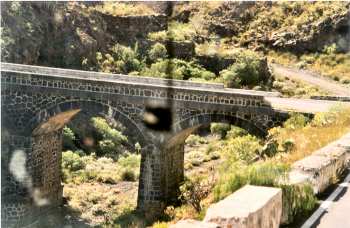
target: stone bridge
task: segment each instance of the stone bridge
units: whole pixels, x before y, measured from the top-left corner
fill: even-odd
[[[1,134],[2,148],[1,192],[2,196],[2,225],[16,224],[20,226],[31,223],[43,213],[61,204],[62,197],[61,170],[62,129],[74,115],[80,112],[121,122],[126,128],[125,133],[133,143],[139,142],[142,148],[138,198],[138,209],[150,216],[159,212],[176,195],[178,187],[184,176],[184,142],[187,136],[203,125],[207,125],[213,122],[227,122],[243,128],[256,135],[265,135],[268,129],[277,125],[287,118],[287,112],[275,110],[266,100],[267,97],[277,97],[276,93],[229,89],[224,88],[222,84],[211,84],[110,74],[5,63],[1,63],[1,110],[2,130]],[[172,115],[170,131],[158,131],[148,128],[144,122],[144,117],[148,112],[148,107],[169,105]]]

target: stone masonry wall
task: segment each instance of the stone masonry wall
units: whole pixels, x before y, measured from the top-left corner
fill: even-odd
[[[173,86],[169,88],[168,81],[164,80],[142,78],[131,81],[132,77],[125,76],[125,80],[120,76],[114,78],[107,75],[98,73],[8,64],[2,63],[1,92],[1,99],[2,123],[10,135],[19,135],[15,138],[5,139],[2,135],[2,144],[8,147],[8,157],[2,158],[5,163],[3,172],[8,181],[2,185],[2,196],[13,195],[13,198],[5,197],[11,205],[5,206],[3,218],[17,220],[12,205],[29,205],[27,209],[18,209],[17,219],[22,222],[26,212],[36,210],[36,206],[34,201],[27,203],[35,189],[39,192],[39,199],[47,200],[51,206],[59,205],[62,195],[62,188],[60,184],[61,136],[60,128],[70,119],[65,114],[70,111],[86,111],[93,115],[114,119],[128,127],[127,135],[132,135],[138,138],[142,147],[138,202],[138,208],[146,212],[150,216],[158,214],[172,197],[183,177],[183,143],[186,135],[198,126],[212,122],[229,122],[250,130],[265,131],[270,127],[280,123],[288,114],[275,112],[264,100],[264,96],[274,96],[274,93],[250,92],[242,90],[226,90],[217,85],[173,81]],[[150,103],[164,102],[171,100],[173,111],[173,125],[171,131],[166,133],[159,133],[146,128],[143,122],[143,114]],[[13,149],[24,148],[27,158],[28,171],[33,178],[33,189],[29,192],[15,181],[7,169]],[[48,129],[39,135],[33,135],[33,130],[45,124]],[[26,145],[19,145],[22,138],[28,139]],[[165,148],[173,138],[175,144]],[[47,207],[40,207],[39,212]]]

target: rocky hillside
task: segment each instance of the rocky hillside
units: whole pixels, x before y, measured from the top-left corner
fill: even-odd
[[[104,4],[98,3],[41,3],[3,2],[1,23],[2,31],[3,59],[7,61],[27,63],[32,64],[38,62],[62,66],[78,66],[82,56],[87,57],[98,50],[103,50],[115,42],[130,45],[136,41],[146,38],[149,33],[167,29],[167,19],[165,15],[165,3],[133,3],[132,10],[115,6],[111,3]],[[324,45],[337,42],[342,50],[349,50],[349,40],[350,2],[296,2],[292,3],[250,2],[197,2],[183,3],[175,3],[173,19],[185,24],[189,24],[194,32],[192,40],[197,43],[215,36],[221,39],[225,39],[226,44],[257,49],[264,47],[290,50],[295,52],[314,51],[321,50]],[[201,36],[205,37],[201,40],[197,38]]]
[[[142,40],[148,33],[166,29],[167,23],[165,15],[160,14],[150,11],[153,15],[113,15],[100,6],[101,3],[80,3],[64,2],[60,3],[22,2],[2,2],[1,12],[2,16],[1,22],[2,32],[2,57],[3,61],[30,64],[36,64],[60,67],[75,68],[81,68],[83,58],[94,59],[97,51],[104,51],[116,43],[121,43],[129,46],[133,45],[138,40]]]
[[[222,82],[222,70],[227,70],[233,64],[239,63],[237,56],[242,50],[249,49],[264,55],[270,51],[287,52],[297,56],[307,53],[317,53],[334,44],[336,52],[345,53],[349,51],[350,35],[349,30],[350,2],[175,2],[171,9],[167,2],[58,2],[1,2],[1,27],[2,61],[78,69],[105,70],[112,67],[101,67],[101,64],[119,64],[119,60],[125,61],[133,53],[132,62],[137,62],[141,66],[133,67],[133,71],[124,71],[120,73],[163,75],[157,71],[165,66],[166,62],[158,62],[152,67],[148,54],[155,44],[160,43],[166,47],[167,53],[161,58],[172,57],[199,64],[198,68],[202,67],[216,75],[203,78]],[[111,53],[116,44],[130,47],[133,51],[116,56]],[[345,81],[349,80],[344,67],[338,71],[341,75],[331,75]],[[326,56],[328,64],[319,63],[320,66],[327,65],[329,72],[333,67],[332,56]],[[260,66],[264,66],[261,74],[268,72],[266,58],[260,58]],[[340,58],[345,67],[348,56]],[[181,67],[194,64],[180,63]],[[191,79],[187,76],[179,78]]]
[[[326,45],[336,42],[343,51],[349,51],[349,40],[350,2],[224,2],[206,3],[190,2],[192,3],[177,5],[174,18],[185,23],[189,23],[194,25],[203,24],[202,28],[196,31],[203,34],[215,35],[221,38],[226,38],[225,42],[231,45],[242,46],[259,50],[264,47],[276,49],[281,49],[299,53],[307,51],[320,51]]]

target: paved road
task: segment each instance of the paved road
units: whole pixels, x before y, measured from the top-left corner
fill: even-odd
[[[339,105],[346,106],[350,107],[350,102],[346,102],[332,101],[324,100],[302,99],[289,98],[271,97],[265,97],[264,99],[275,109],[279,110],[288,111],[294,111],[308,113],[312,113],[323,112],[327,111],[332,107]]]
[[[335,190],[321,205],[314,213],[304,224],[301,228],[339,228],[346,228],[350,227],[350,173],[346,178]]]
[[[274,72],[278,75],[285,76],[289,78],[298,80],[303,81],[316,86],[335,95],[342,96],[350,96],[350,87],[347,87],[336,82],[331,80],[326,79],[326,78],[311,72],[303,70],[292,68],[286,67],[279,65],[275,64],[271,64],[271,66]]]

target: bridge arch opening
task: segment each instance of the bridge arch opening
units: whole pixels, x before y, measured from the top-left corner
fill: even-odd
[[[244,129],[250,134],[261,138],[266,136],[267,132],[264,128],[253,123],[253,121],[248,120],[231,115],[219,114],[200,114],[180,121],[174,124],[173,127],[174,134],[169,138],[163,150],[165,161],[165,175],[164,177],[165,181],[164,190],[166,197],[169,201],[168,203],[173,203],[180,191],[173,191],[179,189],[179,185],[183,182],[185,175],[185,171],[184,167],[185,163],[185,147],[186,149],[185,140],[192,134],[198,133],[198,131],[204,129],[209,133],[210,123],[223,123],[235,126]]]
[[[128,140],[122,143],[123,148],[131,152],[130,156],[119,155],[124,158],[124,163],[133,162],[137,170],[128,170],[130,165],[125,165],[125,169],[118,167],[109,169],[114,172],[124,172],[121,174],[112,175],[105,172],[109,171],[106,167],[113,165],[119,165],[118,160],[110,157],[105,159],[100,158],[87,153],[88,159],[94,159],[93,163],[87,163],[83,168],[99,166],[106,171],[100,175],[89,171],[84,173],[84,175],[88,174],[87,178],[96,178],[96,183],[99,182],[109,186],[110,192],[113,187],[128,189],[133,195],[133,204],[137,203],[135,196],[137,197],[139,183],[137,183],[140,170],[140,157],[144,155],[142,148],[147,147],[148,143],[140,126],[126,115],[118,110],[107,105],[94,102],[66,102],[53,107],[48,108],[39,112],[28,124],[27,131],[31,131],[32,145],[31,157],[32,165],[32,186],[35,190],[38,197],[46,201],[46,205],[33,205],[40,210],[43,208],[55,209],[62,205],[63,188],[61,183],[64,175],[62,172],[62,156],[65,149],[63,143],[65,135],[63,133],[65,128],[73,123],[80,125],[84,124],[84,118],[88,123],[93,118],[99,118],[98,121],[102,121],[102,124],[108,124],[112,133],[116,133],[116,124],[122,125],[123,129],[119,128],[118,132],[122,133]],[[87,184],[83,187],[90,189],[91,192],[96,191],[103,191],[103,188],[97,188],[91,184]],[[73,185],[69,188],[65,187],[68,193],[73,191],[78,192],[77,185]],[[120,177],[130,183],[119,182],[115,180]],[[90,143],[83,141],[90,137],[80,138],[81,143]],[[78,162],[78,166],[83,165],[79,162],[84,159],[80,157]],[[95,149],[99,146],[96,141],[93,146]],[[133,156],[134,151],[138,152],[138,157]],[[70,166],[76,166],[76,164],[67,164]],[[74,156],[71,153],[66,156]],[[117,198],[119,193],[113,197]],[[64,186],[71,185],[66,183]],[[75,122],[78,118],[79,122]],[[77,158],[76,156],[70,159]],[[70,160],[68,162],[75,162]]]

